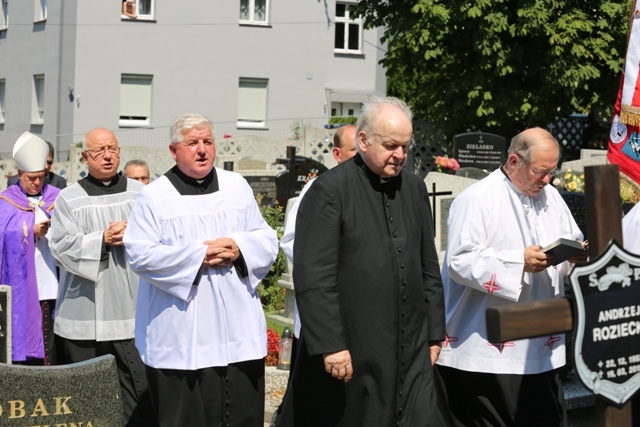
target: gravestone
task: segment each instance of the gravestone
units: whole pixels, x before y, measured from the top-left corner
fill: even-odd
[[[294,165],[292,169],[295,176],[291,177],[288,170],[282,172],[276,176],[276,182],[277,194],[276,199],[281,206],[286,206],[287,201],[290,197],[294,197],[299,195],[302,189],[308,180],[313,178],[328,170],[325,165],[313,159],[302,156],[295,156]],[[277,164],[287,164],[291,162],[291,159],[277,159]]]
[[[454,135],[453,140],[453,154],[461,167],[473,167],[489,171],[492,171],[499,168],[506,161],[506,139],[501,136],[493,134],[478,132],[469,133]]]
[[[616,405],[624,405],[640,388],[640,341],[636,335],[640,334],[640,257],[632,254],[619,247],[615,242],[611,242],[607,249],[594,260],[584,265],[576,265],[570,276],[577,315],[577,324],[575,328],[575,360],[576,370],[582,381],[589,389]]]
[[[570,161],[566,161],[562,163],[561,168],[564,171],[570,169],[574,171],[584,171],[586,166],[594,166],[603,165],[607,164],[607,156],[590,156],[592,157],[587,157],[576,160]]]
[[[64,427],[123,427],[123,411],[115,357],[108,355],[75,364],[56,366],[27,366],[0,364],[0,426],[7,427],[49,426]]]
[[[254,196],[259,206],[270,206],[275,202],[277,190],[276,189],[276,176],[257,175],[255,176],[243,174],[253,191]]]
[[[12,358],[11,335],[11,287],[6,285],[0,285],[0,363],[11,363]]]
[[[468,187],[479,180],[454,175],[435,172],[430,172],[426,177],[424,181],[431,196],[433,189],[434,184],[437,193],[446,193],[450,192],[452,194],[445,196],[440,196],[435,198],[435,210],[433,206],[432,208],[435,212],[434,218],[435,226],[435,231],[434,235],[436,248],[440,262],[444,261],[447,239],[447,223],[450,207],[455,197]]]
[[[455,173],[454,175],[468,178],[477,179],[479,180],[484,178],[490,174],[490,173],[482,169],[477,168],[473,167],[460,167]]]

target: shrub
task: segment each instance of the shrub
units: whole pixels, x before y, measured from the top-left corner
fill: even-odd
[[[282,251],[278,249],[278,255],[269,272],[257,288],[264,310],[268,312],[273,311],[282,310],[284,306],[285,291],[277,283],[286,269],[286,257]],[[278,241],[282,236],[284,224],[284,213],[282,207],[276,203],[272,206],[267,206],[261,207],[261,212],[263,217],[270,227],[277,231]]]

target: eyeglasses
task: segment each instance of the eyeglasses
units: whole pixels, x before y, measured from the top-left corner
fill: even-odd
[[[102,148],[91,150],[83,150],[88,153],[89,153],[94,160],[102,158],[106,153],[108,151],[110,155],[119,157],[120,148],[118,147],[113,147],[107,146]]]
[[[530,169],[533,174],[539,179],[544,179],[547,175],[548,177],[553,178],[555,174],[557,174],[559,170],[557,168],[552,170],[546,171],[548,170],[541,170],[535,169],[529,166]]]

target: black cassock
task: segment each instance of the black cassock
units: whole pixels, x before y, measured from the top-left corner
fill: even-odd
[[[443,424],[438,418],[437,401],[428,342],[444,340],[445,326],[443,291],[434,239],[429,198],[424,182],[417,176],[403,170],[400,175],[384,183],[367,168],[359,154],[318,177],[302,200],[297,217],[293,269],[297,301],[302,323],[300,347],[278,425],[283,427],[336,426],[438,426]],[[350,351],[355,375],[349,383],[338,381],[325,372],[322,354],[346,349]]]

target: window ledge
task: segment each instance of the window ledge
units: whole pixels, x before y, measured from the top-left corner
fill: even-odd
[[[247,21],[240,21],[239,24],[242,27],[251,27],[268,28],[272,28],[272,26],[270,23],[266,23]]]
[[[268,131],[269,129],[268,125],[262,124],[258,124],[252,125],[254,124],[244,123],[238,122],[236,128],[239,130],[263,130]]]
[[[155,18],[150,17],[146,17],[140,16],[136,18],[132,18],[125,15],[121,15],[121,21],[132,22],[140,22],[155,23],[157,22]]]
[[[118,126],[121,128],[150,128],[151,126],[149,120],[144,121],[140,120],[141,121],[127,120],[119,120]]]
[[[366,56],[364,53],[360,52],[355,52],[335,51],[334,49],[334,55],[337,57],[352,58],[356,57],[361,58],[365,58]]]

